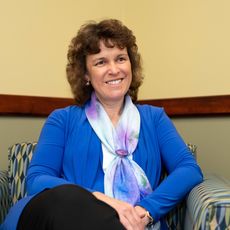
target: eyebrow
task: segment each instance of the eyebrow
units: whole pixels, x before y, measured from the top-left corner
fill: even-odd
[[[100,57],[92,59],[92,62],[95,62],[100,60],[107,59],[104,57]]]
[[[97,57],[92,59],[93,62],[104,59],[108,59],[104,56],[100,56],[102,57]],[[121,53],[117,55],[116,56],[116,57],[123,56],[129,56],[128,53]]]

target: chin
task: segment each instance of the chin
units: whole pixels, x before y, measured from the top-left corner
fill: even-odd
[[[115,96],[111,95],[110,96],[109,98],[108,96],[108,100],[113,101],[120,101],[124,99],[125,95],[126,94],[121,94],[123,95],[113,95]]]

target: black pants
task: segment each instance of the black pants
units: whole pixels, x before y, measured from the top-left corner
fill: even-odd
[[[24,209],[21,215],[18,223],[17,230],[97,230],[124,230],[123,226],[120,222],[116,211],[111,207],[105,203],[95,198],[96,197],[86,190],[76,185],[62,185],[52,189],[46,190],[40,193],[29,202]]]

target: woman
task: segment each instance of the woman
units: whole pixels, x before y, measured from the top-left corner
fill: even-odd
[[[42,130],[37,147],[28,171],[27,180],[28,196],[17,203],[11,210],[1,229],[33,230],[52,229],[115,229],[142,230],[146,228],[153,229],[167,229],[164,217],[194,186],[202,181],[202,174],[200,169],[186,145],[165,113],[163,109],[146,105],[136,105],[138,90],[142,82],[142,77],[140,57],[133,32],[117,20],[104,20],[98,23],[91,22],[81,27],[76,37],[72,40],[68,53],[67,76],[73,92],[77,106],[72,106],[54,111],[47,120]],[[161,182],[162,167],[167,169],[169,176]]]

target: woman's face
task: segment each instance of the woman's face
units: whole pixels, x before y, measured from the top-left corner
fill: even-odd
[[[86,58],[86,64],[87,70],[86,79],[90,81],[95,91],[97,97],[102,104],[118,103],[122,103],[125,95],[129,88],[132,80],[132,76],[131,65],[128,54],[126,48],[122,49],[116,47],[110,48],[106,47],[102,41],[100,43],[100,52],[96,54],[88,55]]]

